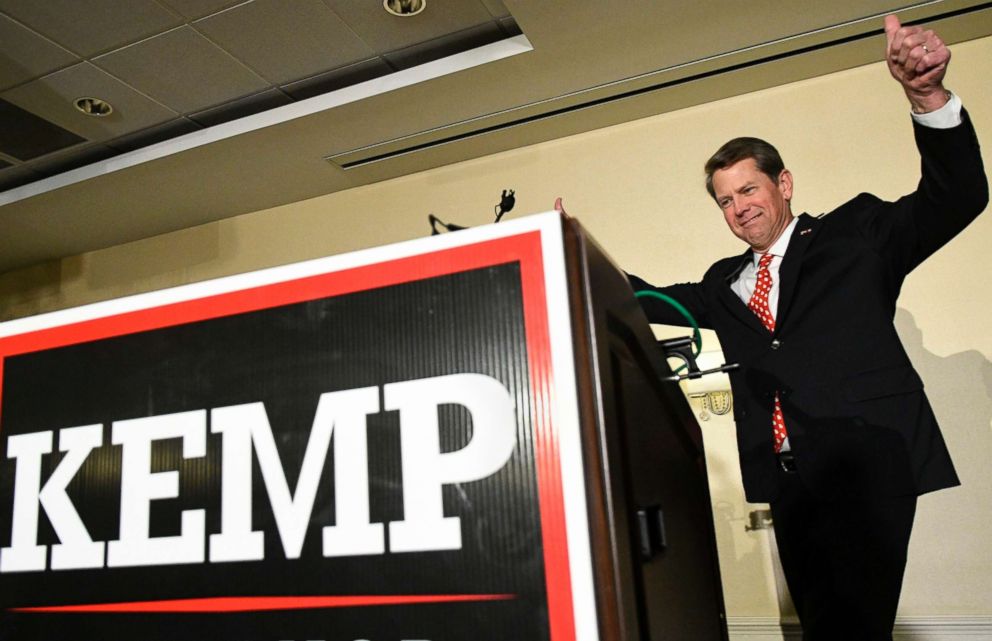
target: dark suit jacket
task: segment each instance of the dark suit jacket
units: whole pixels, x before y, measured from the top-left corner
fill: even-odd
[[[741,369],[730,374],[742,475],[747,498],[753,502],[770,502],[778,496],[778,478],[772,442],[771,417],[774,394],[778,391],[799,473],[810,490],[824,497],[870,493],[892,496],[924,493],[959,483],[920,378],[910,362],[893,325],[896,301],[905,276],[968,225],[988,204],[988,187],[976,137],[966,112],[961,126],[943,131],[913,124],[922,160],[922,176],[917,191],[892,203],[868,194],[861,194],[824,217],[815,218],[805,214],[799,217],[780,269],[780,293],[775,332],[771,335],[730,288],[752,251],[715,262],[700,282],[656,288],[631,275],[633,289],[655,289],[680,301],[702,326],[716,331],[727,361],[741,363]],[[640,298],[650,321],[685,326],[683,317],[658,299]]]

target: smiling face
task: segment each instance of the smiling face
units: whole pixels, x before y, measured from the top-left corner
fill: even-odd
[[[728,226],[734,235],[746,242],[757,252],[765,252],[772,246],[793,219],[790,206],[793,185],[791,173],[784,169],[779,173],[777,183],[759,169],[753,158],[747,158],[722,169],[716,170],[712,176],[712,184],[715,200],[722,210]]]

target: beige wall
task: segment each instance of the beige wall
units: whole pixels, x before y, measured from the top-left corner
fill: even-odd
[[[712,150],[733,135],[752,134],[775,141],[796,177],[795,209],[816,213],[828,210],[861,190],[892,198],[913,189],[918,172],[906,102],[881,63],[451,166],[92,253],[0,276],[0,318],[10,318],[425,235],[427,212],[467,226],[489,222],[501,188],[517,190],[517,205],[510,217],[549,209],[556,196],[563,195],[567,206],[621,265],[657,282],[696,279],[715,258],[742,250],[701,188],[701,165]],[[913,540],[901,616],[992,615],[992,554],[988,549],[992,507],[992,338],[988,332],[992,293],[985,276],[992,271],[992,218],[985,216],[922,267],[906,282],[896,322],[926,382],[965,486],[923,498]],[[778,612],[766,533],[744,531],[748,507],[741,498],[731,425],[723,419],[705,422],[729,615],[772,616]],[[956,45],[948,85],[962,96],[988,148],[992,145],[992,38]],[[710,336],[706,349],[718,347]]]

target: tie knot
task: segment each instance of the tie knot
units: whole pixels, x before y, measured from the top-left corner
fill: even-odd
[[[767,269],[770,265],[775,256],[769,253],[765,253],[761,258],[759,262],[759,268],[763,269]]]

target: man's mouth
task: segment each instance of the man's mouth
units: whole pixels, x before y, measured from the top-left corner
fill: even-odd
[[[745,227],[749,225],[751,222],[755,220],[761,216],[760,212],[754,215],[746,220],[741,222],[740,225],[741,227]]]

